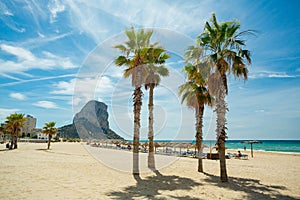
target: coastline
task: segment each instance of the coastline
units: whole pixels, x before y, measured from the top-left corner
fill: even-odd
[[[182,157],[177,157],[175,161],[160,169],[158,175],[152,172],[142,173],[137,181],[129,172],[121,171],[103,164],[87,151],[85,144],[75,143],[51,143],[51,150],[46,150],[46,143],[19,143],[19,149],[10,151],[3,150],[5,145],[0,145],[0,157],[1,161],[0,170],[1,175],[0,182],[1,186],[0,191],[1,195],[10,199],[152,199],[259,199],[300,199],[300,185],[298,179],[300,175],[300,156],[265,152],[254,152],[254,157],[247,160],[227,159],[227,167],[229,178],[229,183],[220,183],[219,178],[219,161],[207,159],[203,160],[205,174],[197,173],[197,159]],[[107,150],[103,148],[92,148],[102,153],[101,156],[112,163],[129,163],[133,161],[125,157],[133,154],[131,153],[120,154],[120,150]],[[147,157],[147,153],[140,153],[141,157]]]
[[[287,154],[300,154],[300,140],[258,140],[262,142],[262,144],[253,144],[253,150],[256,151],[274,152],[275,153],[277,152]],[[229,149],[244,150],[243,147],[246,146],[248,151],[249,148],[250,150],[250,145],[246,144],[242,144],[241,142],[246,141],[250,141],[251,139],[247,140],[227,140],[226,143],[226,148]],[[157,140],[153,141],[158,143],[165,142],[171,142],[188,143],[195,144],[195,140]],[[214,146],[216,141],[214,140],[203,140],[203,144],[207,145],[209,148],[211,142],[212,146]],[[147,142],[149,140],[140,140],[141,143]],[[131,140],[127,140],[131,142],[133,141]],[[290,145],[293,144],[292,146]]]
[[[257,150],[253,150],[254,154],[257,153],[275,154],[290,155],[300,156],[300,152],[289,152],[277,151],[273,151]],[[227,151],[232,152],[237,152],[239,150],[243,153],[245,153],[244,149],[240,149],[242,148],[238,149],[226,149]],[[249,154],[251,153],[250,150],[246,150],[246,153]]]

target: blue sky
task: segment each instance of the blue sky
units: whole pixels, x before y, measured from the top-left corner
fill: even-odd
[[[124,29],[133,26],[137,28],[154,28],[153,41],[157,41],[166,47],[172,57],[167,64],[171,74],[155,91],[155,131],[157,139],[194,139],[194,112],[180,104],[180,100],[177,96],[178,87],[185,80],[180,68],[184,65],[181,57],[185,47],[193,43],[194,38],[203,30],[204,22],[211,18],[211,13],[215,12],[219,21],[225,21],[236,19],[242,23],[242,30],[251,29],[258,31],[257,36],[248,38],[247,47],[252,53],[253,62],[249,69],[249,80],[245,83],[230,77],[229,84],[229,94],[227,98],[229,110],[227,117],[229,139],[300,139],[300,132],[297,126],[300,120],[300,52],[300,15],[298,9],[300,4],[298,0],[280,1],[273,0],[239,1],[144,1],[54,0],[48,1],[26,0],[0,1],[0,30],[0,121],[4,121],[6,116],[15,112],[33,115],[38,119],[37,126],[42,127],[45,122],[56,121],[58,126],[69,124],[74,114],[90,99],[100,100],[108,104],[110,116],[109,120],[111,129],[130,140],[132,132],[132,89],[129,81],[122,78],[122,69],[112,65],[113,59],[119,53],[111,47],[124,41]],[[204,120],[204,139],[215,139],[215,115],[211,109],[206,109]],[[142,112],[142,138],[147,137],[147,94],[145,90]]]

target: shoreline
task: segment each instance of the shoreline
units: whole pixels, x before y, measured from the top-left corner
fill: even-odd
[[[207,159],[202,160],[205,174],[197,172],[197,159],[192,159],[185,157],[157,156],[156,166],[162,166],[158,174],[150,171],[140,174],[140,178],[135,180],[130,171],[121,171],[116,168],[132,164],[132,153],[128,151],[89,147],[93,152],[89,152],[84,143],[51,143],[51,149],[46,151],[47,143],[19,143],[19,149],[8,151],[3,151],[5,145],[0,145],[0,156],[1,160],[0,171],[1,175],[0,182],[0,194],[11,199],[300,199],[300,185],[298,179],[300,175],[300,156],[285,154],[255,152],[254,157],[247,160],[231,159],[226,160],[229,179],[229,183],[220,183],[219,178],[219,161]],[[147,158],[148,153],[140,153],[141,169]],[[163,165],[167,159],[172,159],[167,165]]]
[[[300,156],[300,152],[290,152],[274,151],[258,150],[253,150],[254,153],[266,153],[275,154],[290,155]],[[245,153],[244,149],[227,149],[225,150],[231,151],[235,151],[235,152],[239,150],[240,151],[243,153],[244,151]],[[246,151],[247,153],[251,153],[250,150],[247,149]]]
[[[300,155],[300,152],[286,151],[276,151],[274,150],[272,151],[260,149],[255,149],[254,147],[253,152],[271,153],[285,154],[290,155]],[[179,143],[186,143],[192,140],[156,140],[158,141],[154,141],[154,143],[173,143],[171,142]],[[244,149],[242,148],[230,148],[226,147],[226,150],[233,151],[239,151],[244,152]],[[18,142],[22,143],[45,143],[48,141],[43,141],[35,142],[37,141],[32,142],[28,142],[25,140],[21,141]],[[57,142],[60,143],[74,143],[72,142]],[[250,148],[247,148],[246,152],[250,152]],[[286,140],[289,141],[300,141],[300,140]],[[278,140],[266,140],[269,141],[280,141]],[[231,141],[241,141],[239,140],[228,140]],[[139,142],[144,143],[144,139]],[[132,141],[130,140],[125,140],[130,142]],[[54,143],[58,143],[56,142],[51,142]],[[170,141],[170,142],[166,142],[166,141]],[[87,142],[83,142],[81,143],[85,143]],[[148,142],[146,139],[145,141]],[[171,148],[170,146],[167,147]],[[208,148],[209,150],[209,147],[205,147]],[[159,148],[161,148],[160,146]],[[191,147],[190,149],[192,149]],[[206,153],[208,153],[207,151]]]

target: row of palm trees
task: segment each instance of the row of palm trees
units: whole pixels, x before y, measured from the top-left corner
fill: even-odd
[[[24,114],[16,113],[14,113],[6,117],[6,121],[0,125],[0,131],[6,135],[10,135],[10,140],[11,144],[9,145],[9,149],[16,149],[18,148],[18,144],[17,144],[19,136],[21,135],[21,131],[23,127],[26,120],[26,117],[24,117]],[[48,135],[48,144],[47,148],[50,149],[50,144],[52,137],[52,135],[56,134],[58,131],[56,127],[55,129],[55,122],[54,122],[45,123],[45,124],[43,128],[43,133]]]
[[[225,98],[228,93],[228,86],[227,81],[228,77],[232,72],[235,77],[247,80],[247,65],[251,64],[250,53],[248,50],[244,49],[246,42],[243,37],[249,34],[254,34],[254,31],[249,30],[240,32],[240,23],[236,21],[218,22],[214,13],[211,19],[205,23],[204,31],[196,38],[195,45],[187,48],[184,56],[186,64],[183,68],[183,72],[187,75],[187,81],[179,87],[179,94],[182,98],[182,102],[186,102],[188,107],[195,109],[196,125],[196,144],[199,153],[198,160],[198,171],[203,172],[202,160],[201,156],[203,135],[202,133],[204,109],[205,105],[214,106],[217,117],[217,130],[216,128],[217,142],[220,159],[220,180],[227,183],[228,179],[226,170],[225,149],[225,143],[227,136],[226,129],[226,113],[228,110]],[[154,89],[160,82],[160,76],[168,76],[168,70],[164,65],[169,56],[164,48],[156,43],[151,44],[150,41],[153,31],[146,31],[142,29],[135,31],[133,27],[124,31],[128,39],[124,44],[114,46],[123,53],[115,59],[116,66],[126,66],[124,73],[125,78],[131,78],[134,89],[133,96],[134,127],[133,142],[133,174],[138,174],[138,160],[139,146],[140,124],[140,114],[142,103],[142,86],[149,90],[149,96],[148,109],[149,113],[148,128],[149,149],[148,164],[149,169],[155,169],[153,137],[153,93]]]

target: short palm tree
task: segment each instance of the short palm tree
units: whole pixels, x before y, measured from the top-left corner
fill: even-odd
[[[5,122],[7,130],[11,135],[11,142],[10,149],[17,149],[18,147],[18,143],[17,145],[18,138],[20,134],[20,133],[25,121],[26,121],[26,118],[24,118],[24,114],[19,114],[15,113],[6,117],[7,120]]]
[[[52,137],[52,136],[58,132],[57,128],[55,128],[56,123],[54,122],[48,122],[47,124],[46,122],[43,128],[43,133],[48,135],[48,144],[47,149],[50,149],[50,145]]]
[[[209,67],[205,63],[201,63],[200,58],[201,60],[202,51],[201,47],[197,46],[190,46],[187,50],[186,55],[185,53],[186,62],[193,62],[186,65],[183,70],[187,75],[188,81],[179,87],[179,95],[182,96],[182,103],[186,102],[187,106],[191,108],[195,109],[196,127],[196,145],[198,152],[198,172],[203,172],[202,155],[202,148],[203,134],[202,130],[203,126],[203,122],[204,106],[207,105],[212,106],[212,98],[207,88],[207,76],[209,73]]]
[[[134,87],[133,97],[134,111],[134,123],[133,146],[133,174],[138,176],[139,172],[139,162],[138,158],[139,150],[140,124],[140,115],[142,103],[142,99],[143,93],[141,88],[145,80],[145,75],[146,71],[145,66],[146,62],[146,56],[148,49],[150,46],[150,39],[152,35],[153,31],[146,31],[142,29],[136,32],[133,27],[124,31],[128,39],[125,44],[121,44],[114,47],[120,50],[123,55],[117,57],[114,63],[118,66],[124,66],[128,67],[124,71],[124,77],[127,78],[131,77],[132,82],[132,86]]]
[[[153,120],[153,110],[154,106],[153,104],[154,88],[159,85],[159,84],[161,80],[161,76],[168,76],[169,72],[167,68],[166,68],[164,64],[170,57],[169,55],[165,53],[167,51],[162,47],[156,47],[156,45],[150,47],[147,52],[147,61],[145,87],[146,90],[149,89],[149,95],[148,110],[149,114],[148,121],[148,138],[149,142],[148,163],[148,167],[151,169],[155,169],[154,150],[154,141]]]
[[[245,80],[247,80],[247,64],[251,64],[250,53],[248,50],[243,49],[246,43],[244,36],[255,33],[251,30],[239,32],[240,27],[240,23],[236,21],[218,23],[215,14],[212,14],[211,22],[206,22],[204,30],[198,37],[197,39],[199,43],[205,50],[208,57],[213,64],[213,67],[215,72],[209,82],[213,83],[215,91],[211,90],[214,94],[216,99],[215,106],[216,104],[217,122],[217,142],[220,158],[220,166],[221,182],[227,182],[228,180],[226,168],[225,151],[225,142],[227,137],[226,130],[226,119],[227,105],[225,101],[225,97],[228,93],[227,77],[230,73],[233,73],[235,77],[241,77]],[[215,84],[220,83],[222,84]]]

